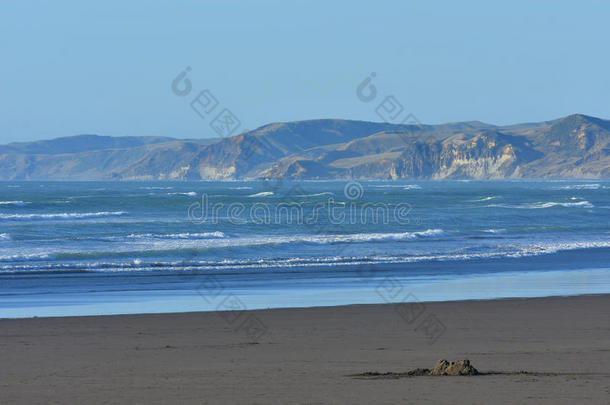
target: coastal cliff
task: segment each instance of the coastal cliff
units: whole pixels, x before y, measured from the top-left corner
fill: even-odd
[[[27,143],[16,143],[0,146],[0,180],[228,180],[279,177],[287,179],[486,179],[527,178],[610,178],[610,121],[578,114],[552,121],[502,126],[497,126],[476,121],[435,125],[402,125],[330,119],[270,124],[238,136],[220,139],[183,140],[166,137],[128,137],[116,138],[91,135],[70,137]]]

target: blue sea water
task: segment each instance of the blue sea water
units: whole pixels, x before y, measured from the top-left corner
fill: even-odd
[[[272,182],[245,182],[0,182],[0,317],[52,316],[194,311],[395,302],[411,297],[424,301],[610,293],[610,181],[328,181]]]

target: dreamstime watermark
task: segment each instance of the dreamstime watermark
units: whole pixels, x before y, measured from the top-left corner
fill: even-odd
[[[388,304],[392,304],[395,310],[407,325],[414,325],[414,331],[423,334],[429,344],[435,343],[446,331],[446,327],[442,321],[433,313],[427,310],[426,305],[420,301],[412,292],[408,292],[399,279],[394,277],[385,277],[379,284],[376,289],[376,293]]]
[[[385,303],[391,306],[409,328],[410,326],[413,331],[424,336],[428,344],[433,344],[445,333],[447,328],[437,315],[428,309],[425,303],[421,302],[413,292],[408,290],[400,279],[394,276],[386,276],[382,278],[379,275],[379,270],[374,263],[366,263],[358,266],[356,270],[356,275],[360,281],[365,282],[378,279],[375,283],[375,292],[381,299]]]
[[[241,125],[241,121],[227,108],[222,108],[211,121],[209,125],[220,137],[228,137],[235,133]],[[217,97],[208,88],[200,91],[194,99],[189,103],[194,112],[203,119],[207,119],[209,115],[213,113],[220,104]],[[173,79],[171,86],[172,92],[179,97],[184,97],[191,94],[193,87],[191,80],[187,76],[192,70],[189,65]]]
[[[380,119],[386,123],[399,124],[411,124],[409,123],[419,124],[419,122],[413,114],[407,112],[404,107],[394,95],[390,94],[385,97],[375,108],[375,112]],[[365,77],[361,83],[356,87],[356,95],[360,101],[367,103],[374,101],[377,97],[377,87],[372,83],[377,74],[373,71],[369,76]]]
[[[197,286],[196,291],[206,302],[214,307],[218,314],[226,323],[230,327],[236,332],[243,332],[247,338],[255,342],[259,340],[265,335],[269,333],[269,329],[260,318],[249,310],[243,300],[233,293],[228,292],[220,280],[215,275],[205,275],[202,282]]]
[[[210,89],[202,89],[190,102],[190,107],[201,119],[205,120],[212,116],[215,117],[208,122],[210,127],[220,138],[226,138],[237,134],[242,122],[229,108],[221,106],[218,97],[215,96]],[[193,90],[193,85],[188,76],[193,69],[189,66],[175,77],[171,84],[171,89],[174,95],[181,97],[189,96]],[[250,131],[243,128],[239,134],[244,135],[244,154],[240,157],[246,162],[255,152],[260,151],[262,146],[256,137],[252,135],[245,135]]]
[[[409,112],[394,94],[390,94],[385,96],[382,100],[377,102],[374,111],[381,121],[388,124],[392,124],[396,126],[396,134],[401,137],[406,144],[412,144],[419,140],[425,133],[427,142],[436,141],[434,134],[425,131],[426,127],[414,114]],[[356,88],[356,96],[361,102],[368,103],[376,101],[378,93],[377,86],[373,83],[378,74],[372,72],[359,83]]]
[[[334,197],[330,197],[323,201],[313,202],[300,202],[294,201],[273,203],[261,202],[256,202],[249,204],[238,202],[227,204],[221,202],[211,203],[209,195],[203,194],[200,201],[192,203],[187,209],[187,217],[190,222],[197,224],[217,224],[222,220],[235,225],[251,223],[255,224],[294,225],[317,225],[323,218],[325,224],[332,226],[362,224],[386,224],[397,223],[403,225],[410,224],[411,205],[405,202],[394,204],[390,204],[382,202],[359,202],[355,200],[361,197],[363,192],[355,186],[345,189],[345,195],[348,201],[335,201]]]

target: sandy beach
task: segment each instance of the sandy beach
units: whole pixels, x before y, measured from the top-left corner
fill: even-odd
[[[610,295],[425,303],[402,308],[392,304],[251,311],[241,313],[221,312],[0,320],[0,404],[67,403],[193,403],[311,404],[480,403],[512,404],[517,403],[608,403],[610,396]],[[456,377],[365,378],[354,375],[370,372],[403,372],[420,367],[430,368],[442,358],[450,360],[468,359],[484,375]]]

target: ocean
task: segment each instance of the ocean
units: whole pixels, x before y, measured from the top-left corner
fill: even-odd
[[[0,182],[0,318],[254,309],[394,302],[409,300],[429,301],[610,293],[610,181],[337,181],[143,182]]]

